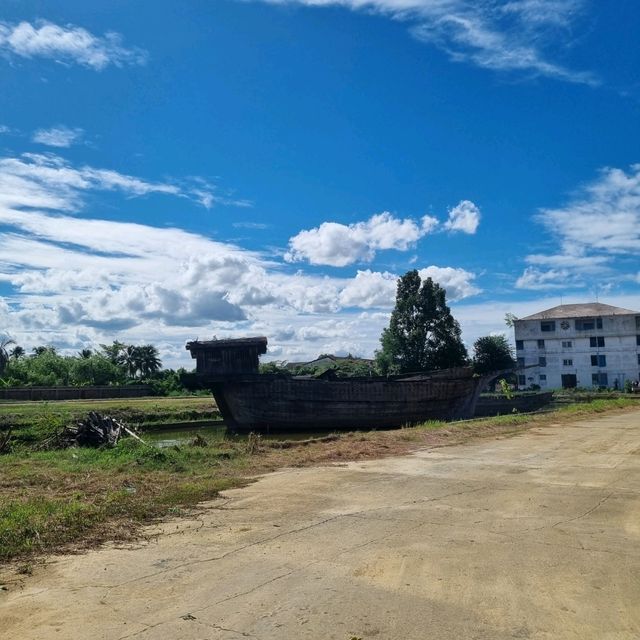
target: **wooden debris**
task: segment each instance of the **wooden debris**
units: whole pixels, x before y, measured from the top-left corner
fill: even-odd
[[[115,418],[92,411],[82,420],[75,425],[65,427],[62,431],[43,442],[40,448],[47,449],[65,448],[74,446],[97,447],[103,447],[110,448],[115,446],[123,435],[129,435],[146,445],[140,437],[123,423]]]

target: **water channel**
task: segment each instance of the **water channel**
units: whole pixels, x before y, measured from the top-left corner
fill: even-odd
[[[247,434],[238,435],[229,433],[223,421],[201,421],[196,423],[175,425],[166,425],[159,429],[155,427],[151,429],[141,429],[141,436],[144,440],[160,448],[186,445],[199,435],[210,443],[225,441],[240,442],[247,439]],[[310,438],[320,437],[328,435],[332,431],[310,431],[304,432],[261,434],[263,440],[304,440]]]

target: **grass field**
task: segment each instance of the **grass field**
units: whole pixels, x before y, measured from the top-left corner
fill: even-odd
[[[11,453],[0,456],[0,562],[20,558],[24,561],[53,551],[82,549],[108,540],[127,540],[139,535],[141,525],[168,515],[176,515],[216,496],[220,490],[245,483],[257,474],[282,467],[398,455],[423,446],[437,446],[465,441],[470,438],[503,435],[550,423],[559,424],[585,415],[639,407],[636,400],[620,398],[568,406],[545,414],[513,415],[451,423],[431,422],[415,427],[390,431],[346,433],[324,441],[268,442],[252,436],[242,441],[216,440],[205,446],[189,445],[161,450],[125,438],[113,449],[73,448],[53,451],[37,451],[23,443]],[[197,410],[202,399],[166,400],[177,410]],[[36,424],[48,415],[48,407],[39,417],[34,409],[31,418]],[[162,400],[153,399],[152,403],[167,409]]]
[[[43,437],[45,433],[78,421],[92,411],[111,415],[125,422],[131,426],[151,429],[166,423],[213,420],[219,419],[220,415],[211,396],[159,397],[99,400],[84,400],[29,402],[0,402],[0,434],[11,426],[17,443],[33,444]]]

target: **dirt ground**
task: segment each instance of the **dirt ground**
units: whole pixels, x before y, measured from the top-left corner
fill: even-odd
[[[191,520],[175,520],[155,528],[149,541],[132,549],[103,548],[83,555],[57,557],[28,577],[5,576],[5,590],[0,591],[0,637],[13,639],[170,640],[298,639],[499,640],[510,638],[604,640],[640,638],[640,411],[535,428],[516,436],[424,450],[402,457],[283,471],[267,475],[251,486],[227,492]]]

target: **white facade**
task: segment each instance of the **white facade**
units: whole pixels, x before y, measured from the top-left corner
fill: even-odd
[[[600,303],[590,303],[559,306],[515,321],[516,353],[519,365],[527,368],[517,370],[519,387],[527,387],[535,383],[542,388],[599,387],[623,388],[627,380],[634,381],[640,379],[640,313]]]

